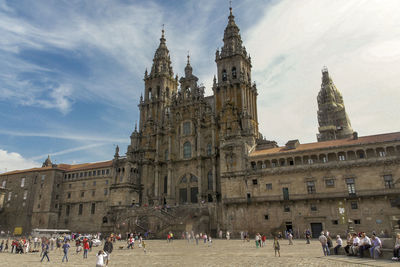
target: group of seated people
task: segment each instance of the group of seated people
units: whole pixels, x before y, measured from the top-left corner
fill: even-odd
[[[378,236],[374,232],[370,239],[365,232],[358,233],[360,234],[355,233],[351,234],[349,233],[347,237],[347,245],[343,248],[348,256],[355,256],[364,257],[366,252],[370,254],[371,258],[376,259],[381,255],[382,251],[382,242]],[[397,236],[394,247],[393,252],[393,256],[392,260],[400,260],[400,234],[397,234]],[[334,250],[337,252],[337,249]],[[340,235],[338,238],[340,239]]]

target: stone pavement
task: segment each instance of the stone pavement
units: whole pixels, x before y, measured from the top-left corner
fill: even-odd
[[[194,242],[189,243],[185,240],[176,240],[169,244],[164,240],[154,240],[146,241],[146,253],[141,249],[136,247],[131,250],[126,250],[126,243],[121,241],[114,244],[114,248],[109,266],[218,266],[400,266],[398,262],[397,263],[385,260],[373,260],[342,256],[333,256],[323,257],[321,246],[317,240],[313,240],[310,245],[306,245],[304,240],[295,240],[293,246],[289,246],[287,240],[281,240],[281,257],[275,257],[272,245],[272,240],[267,240],[267,246],[257,249],[253,239],[249,242],[244,242],[237,240],[218,240],[216,238],[211,246],[200,241],[197,247]],[[61,263],[62,255],[62,251],[52,251],[49,255],[51,261],[40,263],[40,258],[38,254],[31,254],[19,255],[7,253],[0,253],[0,266],[25,266],[29,267],[42,266],[95,266],[96,262],[96,254],[99,248],[95,248],[89,254],[88,259],[82,260],[82,253],[75,255],[75,246],[73,245],[70,251],[70,261],[67,263]],[[120,245],[125,248],[120,250]]]

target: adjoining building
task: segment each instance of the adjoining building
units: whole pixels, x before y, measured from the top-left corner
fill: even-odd
[[[224,34],[222,48],[214,53],[218,72],[214,78],[211,96],[205,96],[203,86],[199,85],[188,56],[183,78],[174,75],[163,29],[151,70],[144,73],[144,93],[139,102],[140,117],[139,128],[135,127],[125,156],[120,156],[118,147],[111,161],[73,165],[62,164],[54,165],[48,157],[41,168],[9,172],[0,175],[0,230],[11,231],[20,226],[27,232],[34,228],[59,228],[82,232],[107,232],[150,231],[161,236],[168,231],[200,231],[214,234],[220,230],[258,232],[275,232],[290,229],[299,234],[310,228],[315,236],[323,229],[342,234],[351,225],[362,231],[391,232],[398,223],[400,187],[400,132],[360,137],[352,129],[341,94],[334,84],[326,67],[322,71],[322,83],[318,98],[318,112],[319,132],[315,143],[302,144],[297,140],[290,140],[281,148],[276,142],[265,140],[258,130],[257,100],[258,90],[251,77],[251,59],[242,42],[231,8]]]

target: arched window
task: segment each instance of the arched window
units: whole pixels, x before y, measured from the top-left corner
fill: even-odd
[[[183,158],[190,158],[191,156],[191,143],[188,141],[184,143],[183,148]]]
[[[208,173],[208,182],[207,180],[208,184],[208,190],[213,190],[213,175],[211,169]]]
[[[108,223],[108,219],[105,215],[102,220],[104,224],[105,223]]]
[[[225,69],[223,70],[222,71],[222,79],[223,81],[227,81],[227,73]]]
[[[167,148],[165,151],[165,156],[164,154],[165,158],[165,161],[167,161],[169,156],[169,152]]]
[[[207,145],[207,156],[211,156],[212,152],[212,145],[213,144],[209,143]]]
[[[238,78],[237,77],[236,67],[232,67],[232,78],[234,79]]]
[[[190,182],[198,182],[198,180],[196,176],[192,175],[190,177]]]
[[[164,178],[164,193],[166,194],[167,193],[168,183],[168,178],[166,175]]]
[[[184,175],[181,180],[180,183],[187,183],[187,180],[186,175]]]

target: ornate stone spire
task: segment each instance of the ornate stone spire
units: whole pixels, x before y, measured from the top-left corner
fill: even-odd
[[[52,162],[49,155],[48,155],[47,159],[43,162],[42,167],[51,167],[52,166]]]
[[[190,56],[188,51],[187,60],[187,64],[185,68],[185,76],[188,77],[192,76],[192,72],[193,70],[190,64]]]
[[[220,55],[223,57],[229,56],[237,54],[241,54],[245,55],[245,50],[242,44],[239,27],[236,25],[232,11],[232,7],[230,7],[230,14],[228,18],[228,24],[226,28],[225,27],[223,42],[224,42],[224,46],[222,47]]]
[[[153,77],[159,75],[166,75],[170,77],[173,77],[173,71],[170,58],[169,51],[166,45],[166,40],[164,34],[164,26],[162,30],[162,35],[160,39],[160,42],[159,46],[156,51],[153,60],[153,65],[150,73],[150,77]]]
[[[349,119],[345,109],[343,98],[340,92],[336,87],[333,82],[329,74],[327,67],[322,68],[322,80],[321,89],[318,95],[318,111],[319,133],[317,136],[318,141],[324,141],[338,139],[350,138],[353,134],[353,130]]]

